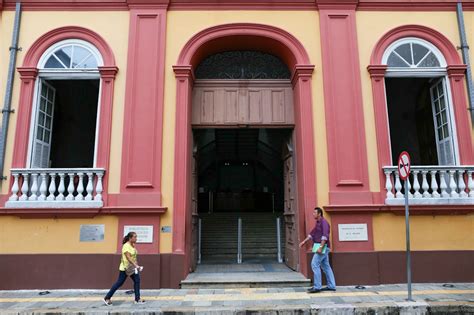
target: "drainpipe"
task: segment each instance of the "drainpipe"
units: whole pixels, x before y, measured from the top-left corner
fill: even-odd
[[[461,42],[461,46],[459,47],[462,51],[463,61],[467,66],[466,80],[469,99],[469,106],[468,110],[470,110],[471,114],[471,122],[474,127],[474,94],[471,67],[469,57],[469,47],[467,42],[464,21],[462,4],[461,0],[457,1],[457,15],[458,25],[460,36]]]
[[[21,49],[18,46],[18,42],[20,22],[21,12],[21,3],[17,1],[16,6],[14,24],[11,47],[9,48],[10,52],[10,56],[8,73],[5,96],[4,101],[4,105],[2,111],[2,129],[0,135],[0,182],[7,179],[7,177],[3,175],[4,167],[6,144],[7,135],[9,119],[10,114],[14,112],[11,108],[12,91],[17,51]]]

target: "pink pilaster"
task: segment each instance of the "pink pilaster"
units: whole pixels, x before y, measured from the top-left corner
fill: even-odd
[[[447,66],[447,70],[451,88],[453,102],[455,121],[458,137],[457,141],[458,143],[458,148],[460,156],[460,163],[463,165],[472,165],[474,162],[473,148],[471,135],[471,122],[468,113],[468,105],[465,92],[465,74],[467,67],[466,65]]]
[[[166,22],[166,8],[146,7],[133,7],[130,11],[130,25],[125,106],[122,159],[121,193],[113,197],[113,203],[118,206],[161,206],[162,141],[164,70]]]
[[[321,33],[324,89],[327,134],[329,177],[330,190],[329,195],[330,204],[372,204],[372,197],[369,191],[368,170],[363,109],[355,18],[355,6],[354,1],[341,1],[345,5],[333,4],[337,1],[319,1]]]

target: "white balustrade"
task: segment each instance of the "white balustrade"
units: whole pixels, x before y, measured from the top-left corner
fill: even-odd
[[[63,207],[68,208],[77,208],[100,207],[104,206],[102,198],[104,169],[80,168],[75,169],[11,169],[13,183],[11,190],[11,194],[5,205],[8,208],[58,208]]]
[[[474,166],[411,166],[411,171],[408,184],[409,188],[408,194],[411,204],[474,204],[474,181],[473,177],[474,171]],[[385,175],[386,204],[403,204],[405,191],[404,186],[399,177],[397,167],[390,166],[382,168]]]

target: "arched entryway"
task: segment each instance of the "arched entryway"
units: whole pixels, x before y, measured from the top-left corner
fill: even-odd
[[[194,72],[197,66],[205,57],[219,52],[231,50],[253,50],[273,54],[283,61],[291,72],[291,85],[293,89],[294,117],[295,126],[294,133],[296,154],[297,192],[299,239],[303,238],[308,228],[304,222],[312,222],[311,212],[316,203],[316,191],[315,160],[312,113],[311,78],[314,66],[310,64],[308,55],[300,42],[290,34],[280,29],[270,26],[255,24],[230,24],[213,27],[202,31],[189,40],[180,54],[177,65],[173,67],[177,81],[177,87],[175,153],[173,224],[173,253],[185,255],[185,273],[189,272],[191,266],[192,236],[192,191],[191,187],[192,175],[192,130],[191,126],[192,116],[192,92],[194,80]],[[308,270],[306,252],[299,252],[300,270],[303,274],[307,274]]]

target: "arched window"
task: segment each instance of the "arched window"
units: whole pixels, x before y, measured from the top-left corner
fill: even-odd
[[[422,70],[437,68],[446,68],[446,62],[441,52],[432,44],[424,40],[416,38],[405,38],[395,42],[387,48],[382,59],[382,63],[387,65],[389,69],[388,70],[396,68],[415,70],[414,69]]]
[[[97,70],[99,66],[103,65],[102,59],[99,53],[95,47],[84,41],[80,40],[65,40],[54,45],[47,50],[41,59],[39,65],[38,69],[59,70],[72,70],[76,69],[81,70]]]
[[[383,54],[382,63],[387,65],[385,82],[392,153],[392,160],[395,166],[398,154],[404,150],[409,150],[412,156],[413,164],[422,165],[451,165],[457,163],[454,122],[453,117],[449,84],[447,79],[446,60],[440,51],[432,44],[422,39],[410,37],[397,40],[388,47]]]
[[[29,161],[30,166],[34,168],[89,168],[95,166],[98,122],[100,75],[98,67],[103,65],[103,60],[97,48],[84,40],[74,39],[68,39],[56,43],[47,49],[39,60],[38,65],[39,70],[35,102],[33,108],[32,130],[31,135]]]
[[[211,55],[204,59],[196,68],[196,79],[290,79],[291,74],[286,64],[274,55],[258,51],[228,51]]]

